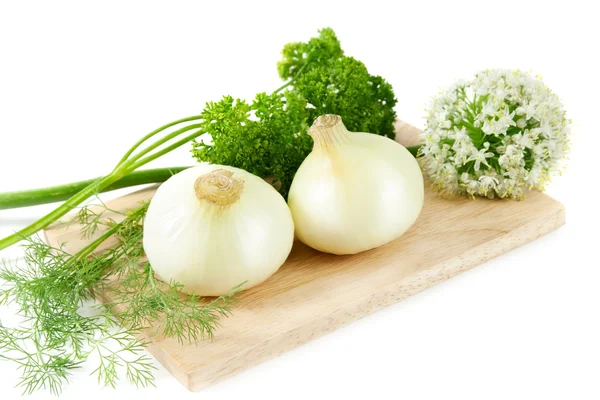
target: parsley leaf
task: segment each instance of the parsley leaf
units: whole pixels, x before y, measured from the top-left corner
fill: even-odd
[[[344,54],[333,29],[327,28],[320,30],[318,37],[310,39],[307,43],[289,43],[282,50],[283,59],[278,63],[279,76],[289,82],[271,94],[259,93],[252,103],[226,96],[217,102],[209,102],[202,114],[201,130],[210,136],[211,141],[193,140],[193,154],[197,160],[238,167],[262,177],[272,177],[282,195],[286,196],[295,173],[312,148],[312,140],[306,133],[315,118],[323,114],[336,114],[341,116],[346,127],[351,131],[365,132],[394,137],[393,123],[396,117],[394,109],[396,101],[392,87],[382,77],[370,75],[365,65],[361,62]]]

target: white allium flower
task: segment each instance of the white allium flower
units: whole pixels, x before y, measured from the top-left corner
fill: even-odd
[[[569,148],[570,121],[559,99],[539,78],[518,70],[488,70],[478,73],[471,81],[459,81],[433,99],[427,113],[427,127],[422,136],[424,143],[420,151],[421,161],[434,187],[441,193],[449,196],[461,194],[520,199],[524,196],[526,189],[543,189],[550,180],[550,176],[560,171]]]
[[[479,172],[482,162],[485,166],[489,167],[489,165],[485,159],[494,157],[494,153],[488,152],[486,148],[478,150],[474,147],[472,154],[466,161],[474,161],[474,170]],[[489,148],[489,143],[488,146]]]

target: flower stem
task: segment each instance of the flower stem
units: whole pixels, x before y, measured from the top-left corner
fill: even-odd
[[[189,117],[164,126],[148,134],[141,140],[134,144],[111,173],[104,177],[93,181],[67,200],[61,205],[51,212],[30,225],[15,233],[0,240],[0,250],[1,250],[29,237],[54,222],[90,197],[99,193],[132,173],[138,168],[160,156],[177,148],[194,138],[202,134],[199,124],[188,125],[171,133],[133,154],[142,144],[157,133],[177,124],[197,119],[196,117]],[[162,150],[152,154],[153,150],[184,133],[195,129],[195,131]]]
[[[94,182],[102,178],[97,178],[56,186],[13,192],[0,193],[0,210],[18,208],[63,201],[68,199]],[[166,168],[152,169],[137,171],[125,176],[116,182],[100,190],[100,193],[107,192],[127,187],[153,183],[160,183],[165,181],[172,176],[190,167],[172,167]]]
[[[0,240],[0,250],[10,246],[34,234],[54,222],[90,197],[97,193],[104,188],[112,184],[121,179],[124,174],[118,170],[113,173],[91,183],[82,190],[70,198],[64,203],[45,216],[19,231]]]
[[[127,167],[131,166],[138,160],[153,150],[159,147],[170,140],[179,136],[184,133],[194,129],[200,128],[202,124],[191,124],[175,131],[158,140],[140,151],[139,154],[134,155],[125,160],[120,162],[117,168],[120,166],[127,165]],[[194,137],[198,136],[203,132],[199,131],[196,131]],[[174,148],[171,146],[166,148],[171,150]],[[136,144],[134,147],[140,145]],[[143,166],[143,163],[139,164]]]
[[[421,145],[416,145],[414,146],[410,146],[405,148],[416,158],[418,158],[418,152],[421,147]]]
[[[131,167],[131,169],[136,169],[160,157],[189,142],[194,139],[203,134],[203,131],[198,130],[181,139],[169,146],[155,153],[156,154],[149,155],[140,160],[136,160]]]
[[[181,123],[186,122],[193,121],[201,119],[201,115],[196,115],[198,116],[193,116],[177,120],[170,123],[162,126],[155,130],[149,133],[143,137],[130,148],[120,161],[118,165],[120,165],[127,161],[128,159],[137,148],[146,141],[157,134],[169,128]]]

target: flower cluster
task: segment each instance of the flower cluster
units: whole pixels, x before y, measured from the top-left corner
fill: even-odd
[[[425,142],[420,151],[421,161],[435,189],[443,195],[451,196],[461,194],[520,199],[524,197],[525,190],[533,188],[543,190],[552,175],[560,171],[569,148],[570,120],[566,119],[565,111],[559,99],[539,78],[518,70],[488,70],[478,73],[471,81],[459,81],[433,99],[427,114],[427,125],[422,137]]]

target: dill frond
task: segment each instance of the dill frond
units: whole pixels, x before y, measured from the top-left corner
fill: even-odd
[[[95,209],[83,208],[76,214],[74,221],[82,225],[81,231],[84,237],[100,236],[75,254],[70,254],[61,247],[51,247],[38,238],[28,238],[25,242],[24,265],[18,267],[5,262],[0,265],[0,305],[14,303],[19,307],[19,313],[24,319],[22,326],[11,328],[0,326],[0,358],[16,363],[21,371],[21,379],[18,384],[28,394],[44,388],[56,395],[60,394],[73,370],[86,362],[97,362],[93,374],[102,386],[114,387],[124,377],[128,382],[142,387],[153,386],[155,367],[151,358],[145,354],[145,343],[137,338],[141,330],[149,330],[151,335],[176,338],[180,343],[195,343],[203,339],[212,338],[221,318],[230,315],[239,287],[233,288],[229,294],[207,301],[197,296],[184,295],[181,284],[157,281],[150,264],[146,261],[142,243],[143,233],[143,222],[149,203],[142,203],[137,209],[121,214],[122,221],[107,220],[102,216],[108,208],[101,206]],[[110,297],[116,300],[111,303],[94,304],[95,315],[87,316],[81,312],[85,302],[94,299],[94,295],[101,291],[110,291]],[[94,252],[107,238],[117,238],[117,246],[99,253]]]

